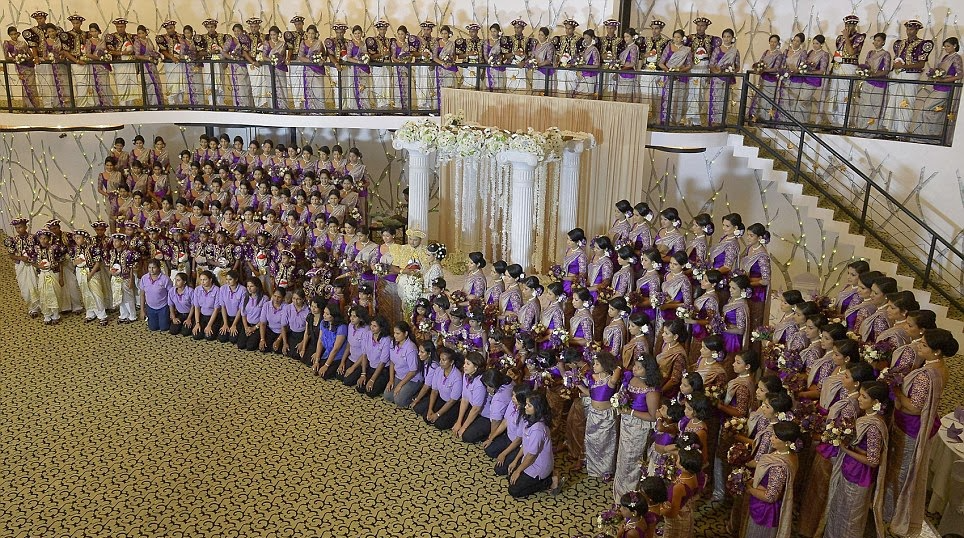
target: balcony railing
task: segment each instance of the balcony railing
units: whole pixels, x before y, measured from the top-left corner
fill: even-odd
[[[800,124],[815,132],[890,139],[949,146],[952,142],[961,90],[961,83],[937,85],[947,91],[935,91],[932,80],[871,79],[853,76],[767,74],[766,79],[755,73],[688,73],[576,67],[530,68],[459,63],[447,69],[433,63],[314,64],[296,62],[255,67],[239,60],[205,60],[180,63],[129,61],[83,64],[49,63],[20,65],[3,60],[3,100],[0,107],[8,112],[41,113],[73,113],[86,111],[173,110],[241,111],[280,114],[439,115],[439,88],[454,87],[484,91],[525,93],[548,96],[650,103],[650,129],[688,131],[738,128],[746,121],[780,128]],[[735,108],[751,82],[772,99],[754,98],[741,116]],[[24,79],[32,95],[26,99]],[[777,114],[771,101],[782,110]]]

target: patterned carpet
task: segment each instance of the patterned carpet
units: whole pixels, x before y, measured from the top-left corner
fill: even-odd
[[[0,399],[0,531],[3,536],[410,536],[564,537],[593,531],[591,520],[609,501],[609,487],[584,475],[572,475],[558,498],[542,493],[522,502],[513,500],[480,448],[463,444],[422,424],[414,415],[362,397],[338,383],[320,381],[301,364],[276,356],[242,353],[232,347],[149,333],[143,324],[98,328],[70,315],[59,325],[47,328],[25,317],[10,264],[0,266],[0,323],[4,329]],[[698,536],[721,537],[725,507],[707,503],[699,507]]]

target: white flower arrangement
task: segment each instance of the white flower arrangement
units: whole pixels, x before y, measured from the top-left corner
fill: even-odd
[[[589,133],[576,133],[564,131],[554,127],[541,132],[531,128],[514,133],[496,128],[483,128],[464,124],[464,116],[460,114],[446,114],[440,125],[428,120],[406,122],[395,134],[396,140],[413,145],[426,152],[437,151],[440,160],[444,162],[455,158],[478,157],[495,157],[498,153],[508,150],[528,153],[535,156],[541,161],[554,161],[560,159],[566,140],[581,140],[587,142],[591,148],[595,146],[595,139]]]

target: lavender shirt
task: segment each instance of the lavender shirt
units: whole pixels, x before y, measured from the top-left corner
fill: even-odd
[[[286,304],[282,304],[280,307],[276,308],[271,301],[266,301],[262,308],[261,319],[273,333],[280,334],[283,328],[288,324]]]
[[[291,332],[302,333],[306,330],[307,322],[307,317],[310,312],[310,308],[307,304],[303,305],[301,310],[298,310],[293,303],[286,304],[288,328]]]
[[[393,346],[391,338],[387,336],[382,336],[377,342],[370,338],[366,339],[365,352],[367,356],[369,367],[374,368],[387,363],[390,358],[390,351]]]
[[[183,292],[179,295],[175,287],[169,288],[167,297],[169,306],[173,306],[178,313],[183,314],[189,313],[193,304],[192,300],[193,290],[190,286],[185,286]]]
[[[441,367],[437,373],[434,386],[438,391],[439,398],[446,402],[460,399],[462,394],[462,372],[453,366],[447,377]]]
[[[437,362],[429,365],[427,372],[423,372],[424,374],[424,384],[434,389],[438,388],[436,384],[438,380],[441,369]]]
[[[366,351],[367,343],[371,341],[371,332],[369,328],[364,325],[360,328],[356,329],[353,325],[349,324],[348,331],[347,343],[349,347],[349,360],[353,363],[357,362]]]
[[[400,346],[392,346],[390,350],[390,359],[394,367],[396,383],[406,376],[409,372],[416,372],[410,381],[419,382],[423,380],[422,375],[419,371],[418,353],[416,345],[410,340],[406,339]]]
[[[505,418],[507,426],[506,433],[507,436],[510,441],[514,441],[522,436],[526,423],[525,416],[521,409],[518,408],[514,402],[508,406],[505,414]]]
[[[505,417],[507,409],[511,403],[512,391],[511,384],[507,384],[500,387],[495,393],[487,398],[485,406],[480,415],[487,418],[491,421],[500,421]]]
[[[240,308],[242,302],[247,293],[245,287],[240,285],[236,285],[234,290],[231,290],[230,286],[225,285],[220,287],[218,294],[218,302],[217,306],[225,309],[229,318],[234,318],[237,314]]]
[[[160,273],[155,280],[148,274],[143,275],[140,280],[140,288],[145,294],[147,306],[154,310],[162,309],[168,306],[168,292],[174,286],[168,276]]]
[[[544,479],[550,477],[554,466],[551,441],[548,434],[548,430],[543,422],[538,422],[525,428],[523,434],[522,450],[524,455],[535,455],[536,459],[531,465],[524,470],[525,474],[536,479]]]
[[[242,314],[248,325],[256,325],[260,323],[262,318],[263,306],[268,300],[266,296],[262,295],[259,300],[249,295],[247,298],[242,310]]]
[[[467,399],[471,406],[477,406],[481,407],[485,405],[487,400],[487,392],[480,375],[476,375],[474,379],[470,380],[467,374],[463,376],[462,387],[462,398]]]
[[[192,302],[194,306],[200,309],[201,316],[211,316],[218,305],[219,286],[212,286],[207,292],[200,286],[193,289]]]

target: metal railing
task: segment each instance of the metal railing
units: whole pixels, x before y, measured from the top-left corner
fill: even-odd
[[[739,131],[773,159],[788,169],[792,177],[809,185],[826,201],[856,224],[858,233],[871,237],[896,259],[901,267],[911,272],[925,289],[929,288],[945,299],[958,314],[964,314],[964,253],[887,191],[847,158],[843,156],[805,124],[797,120],[772,97],[748,80],[739,107]],[[764,134],[754,127],[767,127],[744,121],[755,99],[763,100],[779,114],[787,114],[779,127]]]
[[[755,73],[670,72],[599,67],[530,67],[463,62],[445,67],[432,62],[343,64],[295,62],[254,66],[235,59],[154,63],[139,61],[92,62],[82,65],[62,63],[22,64],[2,60],[4,92],[0,108],[8,112],[63,113],[109,110],[211,110],[292,114],[439,115],[439,89],[449,87],[498,92],[516,92],[549,96],[650,103],[650,129],[670,131],[695,131],[737,129],[746,121],[775,126],[801,124],[813,131],[867,137],[894,138],[917,143],[951,145],[962,84],[945,84],[950,92],[933,92],[933,81],[880,79],[851,76],[767,74],[758,84],[765,92],[768,88],[784,113],[771,115],[772,109],[755,99],[744,117],[735,111]],[[923,101],[942,112],[940,121],[924,120]],[[35,98],[25,99],[24,88],[31,88]],[[917,107],[914,102],[919,93],[923,98]]]

